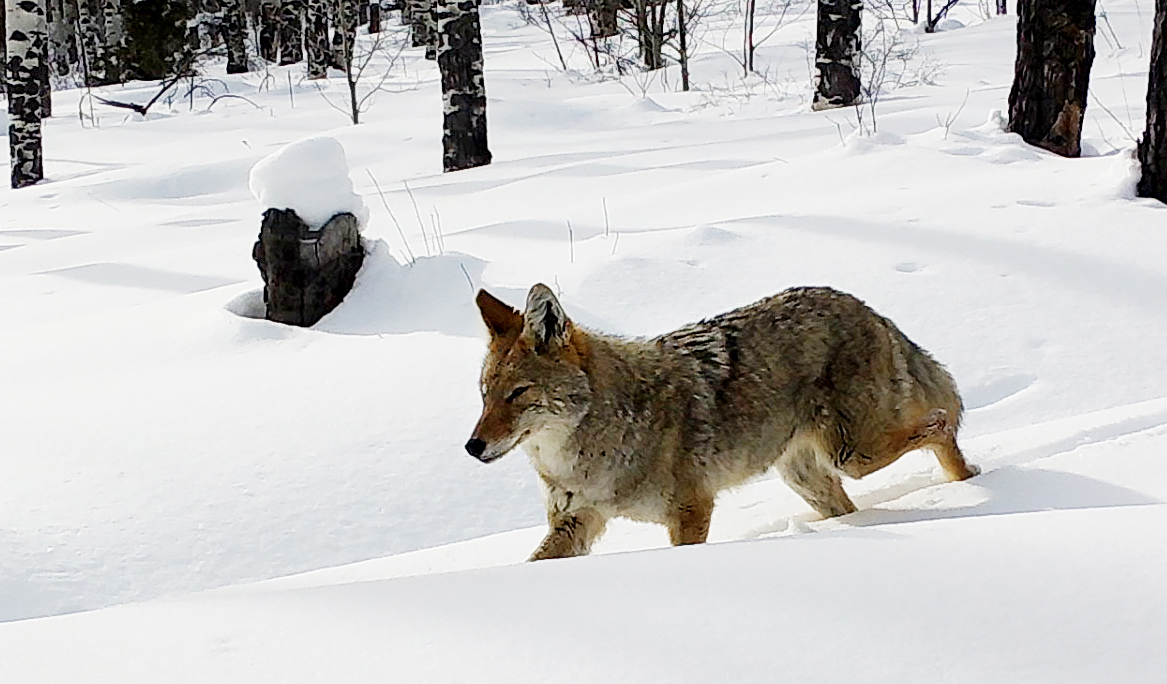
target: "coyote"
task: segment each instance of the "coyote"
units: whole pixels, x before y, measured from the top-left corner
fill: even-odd
[[[531,288],[522,314],[483,290],[475,299],[491,336],[479,383],[484,407],[465,450],[487,464],[522,444],[543,484],[549,531],[529,560],[586,555],[610,518],[618,516],[666,525],[673,545],[705,542],[716,494],[775,467],[787,484],[823,517],[841,516],[857,510],[841,485],[841,475],[857,479],[885,467],[910,450],[929,447],[950,479],[963,480],[979,472],[965,461],[955,439],[963,408],[954,380],[944,368],[889,321],[852,296],[826,287],[799,287],[653,339],[626,339],[586,330],[572,323],[550,288],[540,283]]]

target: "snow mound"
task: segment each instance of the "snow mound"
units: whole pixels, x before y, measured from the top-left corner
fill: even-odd
[[[335,214],[346,212],[355,214],[362,227],[367,223],[369,212],[361,197],[354,192],[343,147],[336,139],[328,137],[314,137],[290,144],[256,163],[250,172],[249,189],[264,208],[293,209],[311,228],[319,228]]]

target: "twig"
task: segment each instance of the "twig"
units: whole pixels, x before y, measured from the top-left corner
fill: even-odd
[[[410,247],[400,224],[391,209],[379,184],[369,169],[365,169],[377,190],[382,202],[390,216],[396,227],[402,240],[405,250],[409,258],[410,265],[417,261]]]

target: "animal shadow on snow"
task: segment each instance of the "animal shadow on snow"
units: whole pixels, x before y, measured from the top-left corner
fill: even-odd
[[[978,488],[984,500],[963,507],[903,509],[864,508],[842,519],[849,525],[863,527],[932,520],[1051,511],[1149,505],[1164,503],[1138,491],[1077,474],[1033,468],[1006,466],[982,474],[959,485]],[[879,498],[879,492],[872,492],[861,505],[872,505],[897,499],[894,495],[879,501],[870,501]]]

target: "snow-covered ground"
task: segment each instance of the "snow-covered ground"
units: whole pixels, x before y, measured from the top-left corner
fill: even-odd
[[[19,191],[0,189],[0,623],[0,682],[652,682],[1014,682],[1162,682],[1167,634],[1167,363],[1167,206],[1134,198],[1130,151],[1142,127],[1153,2],[1106,0],[1100,22],[1082,159],[1065,160],[1027,146],[999,128],[1013,72],[1014,19],[983,19],[969,2],[942,33],[901,37],[919,45],[902,83],[883,94],[874,112],[809,112],[806,43],[813,35],[813,11],[794,11],[758,54],[763,77],[741,78],[730,54],[739,38],[714,21],[693,64],[695,92],[676,93],[678,76],[597,80],[565,40],[575,72],[560,72],[551,40],[508,5],[483,8],[493,165],[442,175],[437,69],[408,49],[359,126],[346,125],[339,77],[319,92],[292,67],[210,80],[139,117],[95,104],[80,91],[59,91],[45,134],[47,182]],[[655,334],[798,284],[827,284],[858,294],[950,367],[969,407],[961,443],[984,474],[964,483],[944,483],[931,456],[916,453],[849,488],[861,511],[823,522],[777,479],[763,479],[720,498],[708,546],[670,550],[662,528],[615,523],[590,558],[521,565],[542,534],[539,487],[521,454],[484,467],[461,449],[480,410],[475,381],[484,347],[472,294],[481,285],[517,305],[534,282],[548,282],[580,323],[618,333]],[[262,210],[247,187],[251,166],[289,143],[320,134],[339,140],[368,218],[369,257],[351,296],[312,330],[293,329],[253,318],[260,279],[250,255]],[[113,99],[149,100],[156,83],[105,89]]]

